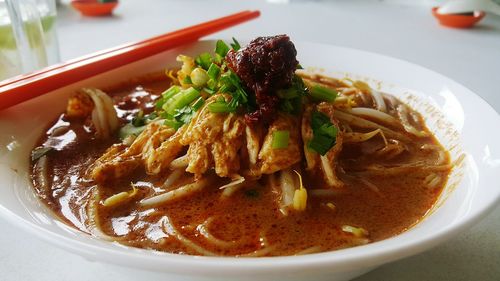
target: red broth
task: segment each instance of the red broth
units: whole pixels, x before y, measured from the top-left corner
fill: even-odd
[[[174,189],[193,180],[193,175],[184,172],[173,186],[165,187],[161,186],[170,173],[150,177],[141,169],[111,184],[98,185],[88,177],[89,168],[112,144],[121,142],[117,137],[104,141],[96,139],[88,122],[68,119],[63,113],[50,127],[37,145],[55,148],[31,165],[33,184],[38,197],[50,207],[59,218],[82,231],[113,240],[130,246],[180,254],[238,256],[282,256],[335,250],[381,240],[399,234],[419,222],[436,201],[446,182],[450,169],[449,157],[433,136],[422,138],[411,138],[411,142],[406,143],[406,152],[394,159],[380,161],[371,157],[364,157],[362,153],[380,146],[383,140],[379,137],[363,143],[345,144],[339,156],[339,164],[347,173],[343,180],[346,187],[340,192],[319,196],[309,193],[306,210],[283,215],[276,202],[281,195],[279,190],[269,184],[269,175],[249,182],[230,197],[222,200],[220,187],[229,181],[209,172],[207,176],[210,180],[209,186],[202,191],[186,198],[153,208],[140,208],[135,199],[112,209],[97,203],[98,221],[90,221],[88,213],[95,189],[99,189],[100,201],[120,192],[131,190],[131,182],[136,187],[140,198]],[[161,76],[152,76],[120,84],[106,90],[113,99],[120,118],[126,123],[140,109],[151,112],[156,97],[169,86],[169,81]],[[365,165],[374,164],[395,165],[436,161],[444,155],[445,159],[438,171],[408,168],[406,173],[395,175],[381,173],[375,174],[365,174],[357,168],[361,162]],[[303,171],[303,163],[294,166],[303,176],[305,189],[311,190],[325,187],[324,181]],[[358,227],[366,231],[361,235],[350,232],[348,227]],[[431,175],[437,178],[432,189],[425,185]],[[97,222],[102,230],[97,232],[92,230]],[[44,172],[47,182],[41,180]],[[431,151],[424,147],[435,147]]]

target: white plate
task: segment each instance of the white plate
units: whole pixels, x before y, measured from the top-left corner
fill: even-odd
[[[180,53],[194,55],[213,48],[214,41],[203,41],[192,45],[166,52],[77,83],[4,111],[0,112],[0,216],[31,233],[55,245],[94,260],[143,269],[163,272],[197,280],[284,280],[347,280],[385,263],[424,251],[454,236],[484,217],[497,203],[500,197],[497,176],[500,172],[500,119],[497,113],[479,97],[458,83],[428,69],[393,58],[356,50],[312,43],[297,43],[298,58],[302,65],[339,78],[347,76],[364,79],[373,86],[402,98],[423,114],[428,125],[444,146],[450,150],[452,159],[457,159],[463,152],[467,157],[454,170],[445,191],[439,200],[439,206],[421,223],[401,235],[375,243],[343,250],[296,257],[256,258],[224,258],[181,256],[133,248],[98,240],[75,230],[56,219],[34,195],[29,176],[29,155],[33,145],[46,128],[64,109],[68,95],[82,86],[98,87],[157,70],[178,65],[175,61],[175,56]]]

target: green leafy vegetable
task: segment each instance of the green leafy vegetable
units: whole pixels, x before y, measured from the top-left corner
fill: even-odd
[[[144,114],[143,110],[139,110],[137,114],[132,118],[131,123],[134,127],[140,127],[145,125],[146,123],[146,118],[144,115]]]
[[[233,112],[239,106],[248,103],[248,95],[242,87],[240,79],[233,71],[229,70],[222,75],[221,74],[220,81],[220,85],[219,92],[224,93],[228,93],[232,96],[231,100],[228,105],[234,108]]]
[[[214,81],[217,80],[218,77],[220,72],[220,67],[217,65],[213,63],[212,63],[209,68],[207,73],[210,79]]]
[[[233,50],[238,51],[240,49],[241,49],[240,43],[233,37],[232,36],[233,43],[230,44]]]
[[[194,111],[196,111],[200,109],[203,105],[205,101],[201,96],[200,98],[199,98],[193,103],[192,107]]]
[[[223,113],[234,112],[236,109],[236,107],[234,107],[224,101],[217,101],[208,105],[208,110],[213,113]]]
[[[191,76],[187,76],[183,79],[183,83],[188,84],[192,84],[192,81],[190,77]]]
[[[157,101],[156,106],[157,109],[161,109],[167,100],[168,100],[181,91],[181,89],[179,86],[175,85],[172,86],[162,93],[160,99]]]
[[[184,124],[189,123],[191,120],[195,112],[191,106],[184,106],[184,107],[180,109],[176,109],[173,117],[174,117],[176,121],[182,122]]]
[[[302,98],[307,92],[306,87],[301,77],[294,75],[292,82],[292,85],[288,88],[277,91],[277,95],[280,99],[280,110],[289,113],[296,114],[300,113],[302,105]]]
[[[204,90],[204,91],[209,94],[212,95],[216,93],[216,90],[214,90],[206,87],[202,89]]]
[[[126,131],[132,131],[135,133],[151,120],[157,120],[168,126],[177,129],[183,125],[191,121],[196,112],[205,104],[205,93],[202,98],[200,90],[211,95],[218,93],[223,93],[232,96],[227,102],[222,96],[215,102],[208,105],[208,110],[215,113],[223,113],[234,112],[242,105],[250,106],[248,103],[248,95],[245,90],[239,77],[228,68],[224,59],[231,48],[237,50],[241,48],[239,42],[233,38],[233,42],[229,45],[220,40],[216,42],[214,55],[207,53],[202,53],[194,59],[196,66],[183,80],[183,85],[192,85],[192,87],[185,89],[175,85],[166,90],[161,96],[156,103],[156,111],[152,114],[144,116],[144,114],[136,116],[131,125],[125,127]],[[296,107],[296,103],[292,102],[291,110]],[[131,130],[133,125],[137,126],[137,130]]]
[[[289,131],[285,130],[276,130],[278,131],[274,131],[272,137],[272,148],[275,149],[287,148],[289,143],[290,133]]]
[[[317,100],[324,101],[332,102],[336,99],[338,92],[333,89],[323,87],[318,85],[313,85],[309,90],[311,97],[312,97]]]
[[[292,114],[299,114],[302,106],[302,102],[300,98],[295,98],[297,99],[281,99],[279,105],[279,109],[284,112],[286,112]]]
[[[174,119],[166,119],[163,124],[172,128],[176,130],[180,128],[180,127],[185,124],[181,122]]]
[[[201,54],[195,59],[195,63],[204,69],[207,70],[212,62],[212,56],[208,53],[206,52]]]
[[[146,119],[152,120],[156,119],[158,117],[158,113],[157,112],[153,112],[151,113],[146,116],[148,118]]]
[[[308,142],[308,147],[322,155],[324,155],[335,145],[336,141],[336,137],[338,132],[338,128],[332,124],[328,116],[318,111],[313,111],[311,118],[311,127],[313,131],[313,137],[309,143]]]
[[[200,96],[200,92],[191,86],[190,88],[183,90],[171,98],[166,101],[163,105],[162,108],[167,114],[171,114],[171,115],[175,114],[175,109],[180,109],[194,101],[194,100]]]
[[[228,45],[223,41],[222,40],[218,40],[216,43],[215,53],[222,57],[222,58],[226,56],[227,53],[230,49]]]

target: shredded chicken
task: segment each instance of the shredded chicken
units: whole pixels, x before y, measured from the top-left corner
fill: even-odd
[[[137,169],[139,166],[143,166],[148,174],[159,174],[167,169],[171,161],[175,158],[182,148],[179,142],[180,136],[182,129],[176,132],[169,127],[154,123],[150,123],[146,128],[134,141],[130,147],[123,144],[117,144],[108,149],[105,154],[98,159],[93,165],[91,173],[91,177],[98,182],[103,182],[114,179],[117,179]]]
[[[260,126],[247,126],[245,129],[246,142],[247,148],[250,167],[251,167],[257,164],[259,152],[260,150],[260,143],[262,135],[262,127]]]
[[[187,153],[189,161],[186,171],[195,174],[198,178],[213,166],[217,175],[221,177],[228,177],[238,172],[240,168],[240,161],[238,153],[243,143],[244,122],[244,118],[233,113],[223,114],[213,113],[209,111],[204,107],[191,122],[180,140],[181,145],[190,145]]]
[[[300,143],[300,136],[299,127],[297,119],[293,115],[279,113],[275,120],[270,125],[266,135],[261,149],[258,155],[258,158],[261,162],[261,168],[260,170],[262,174],[271,174],[277,171],[285,169],[300,161],[301,160]],[[289,131],[289,139],[287,148],[273,149],[272,147],[273,133],[279,130]]]

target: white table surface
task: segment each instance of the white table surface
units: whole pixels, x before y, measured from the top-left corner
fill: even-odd
[[[260,19],[219,33],[213,37],[253,38],[260,35],[289,34],[293,40],[321,42],[371,51],[403,59],[437,71],[465,85],[489,102],[496,110],[500,112],[500,17],[488,15],[480,25],[470,30],[459,30],[444,28],[437,25],[428,6],[412,4],[410,0],[376,1],[294,1],[290,4],[272,4],[262,1],[186,1],[122,0],[113,17],[95,18],[83,18],[65,4],[59,8],[58,28],[62,61],[127,42],[138,40],[244,9],[259,9],[263,12]],[[357,279],[357,281],[378,280],[392,281],[399,280],[500,280],[500,207],[476,226],[452,240],[425,253],[385,265]],[[137,271],[88,261],[76,255],[63,251],[29,236],[4,221],[0,221],[0,280],[4,281],[103,280],[166,280],[161,274]]]

